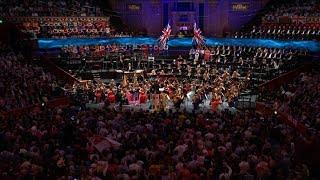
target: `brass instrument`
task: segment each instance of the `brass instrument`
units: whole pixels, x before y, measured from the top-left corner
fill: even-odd
[[[133,82],[136,87],[138,84],[137,74],[135,73],[134,72]]]
[[[123,87],[127,87],[128,85],[128,79],[127,75],[124,75],[123,79],[122,84]]]

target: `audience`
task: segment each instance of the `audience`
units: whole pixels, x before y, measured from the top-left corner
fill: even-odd
[[[100,8],[94,5],[94,0],[62,0],[56,1],[48,0],[50,1],[36,0],[0,0],[0,11],[2,15],[6,17],[33,16],[37,17],[38,16],[42,17],[45,16],[49,17],[72,16],[100,16],[103,14]]]
[[[91,18],[59,18],[58,21],[54,18],[47,21],[42,21],[40,24],[40,29],[39,36],[41,37],[52,38],[58,38],[81,37],[105,37],[109,36],[110,32],[109,21],[107,18],[96,18]]]
[[[126,76],[122,83],[116,83],[114,80],[107,84],[100,82],[96,83],[92,82],[85,84],[75,84],[73,88],[69,90],[76,97],[82,97],[80,101],[84,103],[104,103],[104,105],[119,103],[123,105],[132,104],[144,104],[151,101],[151,106],[156,106],[157,104],[153,99],[154,94],[160,94],[159,104],[160,108],[152,108],[157,110],[168,109],[169,102],[173,103],[175,107],[169,107],[179,110],[183,102],[193,102],[194,110],[198,110],[199,104],[203,104],[206,100],[215,102],[218,98],[220,102],[216,106],[212,106],[212,111],[217,111],[218,106],[224,102],[230,104],[234,104],[241,91],[247,88],[250,79],[248,74],[241,75],[236,71],[230,72],[226,70],[224,71],[215,71],[215,74],[209,75],[207,71],[199,76],[194,74],[185,79],[185,75],[181,77],[167,76],[163,74],[158,74],[158,75],[150,73],[145,76],[143,74],[137,75],[137,74]]]
[[[21,26],[21,29],[32,34],[36,38],[59,38],[76,37],[80,38],[87,37],[109,37],[114,30],[110,27],[109,17],[105,17],[99,7],[94,6],[94,1],[90,0],[84,0],[80,1],[76,0],[67,1],[63,0],[57,1],[45,1],[39,0],[33,1],[29,0],[25,1],[17,0],[12,1],[4,0],[0,2],[0,11],[4,18]]]
[[[265,24],[258,27],[254,26],[252,29],[249,33],[243,33],[241,32],[234,35],[235,38],[264,38],[271,39],[300,40],[308,40],[319,39],[320,35],[320,28],[319,23],[315,24],[307,24],[303,25],[299,24]]]
[[[47,17],[31,18],[26,17],[22,21],[20,25],[21,30],[32,34],[36,38],[70,38],[74,37],[81,38],[107,37],[111,36],[112,30],[109,23],[109,18],[101,17]]]
[[[292,83],[285,84],[280,90],[273,92],[264,92],[263,99],[268,103],[273,103],[274,109],[287,114],[292,118],[302,123],[307,127],[316,131],[320,131],[320,115],[318,111],[320,107],[319,90],[320,87],[319,84],[320,79],[319,70],[315,68],[310,72],[301,73]]]
[[[206,49],[191,49],[188,56],[184,51],[184,55],[178,58],[174,57],[170,57],[164,58],[162,55],[166,53],[165,51],[160,51],[158,46],[145,45],[137,46],[114,45],[100,45],[78,46],[68,46],[62,47],[59,61],[64,62],[62,66],[68,70],[72,70],[78,72],[94,70],[106,70],[115,69],[128,71],[130,63],[130,70],[143,70],[149,74],[153,70],[157,73],[179,75],[197,74],[202,77],[204,72],[210,72],[214,69],[223,71],[224,70],[232,71],[236,70],[241,74],[251,71],[254,79],[261,82],[268,80],[295,67],[303,60],[307,57],[308,52],[304,50],[268,48],[244,46],[221,46],[209,47]],[[154,57],[152,61],[147,58]]]
[[[281,90],[261,93],[261,99],[270,104],[277,111],[286,113],[309,127],[307,133],[303,135],[289,126],[284,124],[275,116],[265,117],[250,110],[238,109],[236,113],[232,113],[228,110],[217,111],[217,106],[227,102],[233,107],[242,91],[256,89],[258,83],[264,82],[298,66],[308,52],[302,50],[239,46],[220,46],[192,49],[184,55],[161,60],[159,47],[146,45],[136,46],[105,45],[87,46],[69,46],[61,48],[60,58],[69,61],[80,60],[82,70],[90,70],[89,66],[90,60],[101,59],[107,65],[100,68],[118,70],[123,75],[121,84],[112,79],[110,83],[104,83],[100,80],[76,83],[72,87],[68,84],[64,86],[64,94],[72,100],[71,106],[49,108],[45,105],[49,100],[59,95],[60,85],[52,74],[33,63],[27,62],[21,53],[16,52],[7,45],[0,42],[0,179],[115,179],[119,180],[140,179],[220,179],[289,179],[319,179],[319,170],[313,161],[299,157],[308,157],[308,152],[316,151],[310,147],[320,144],[319,83],[320,79],[318,66],[311,71],[300,74],[294,81],[283,86]],[[92,6],[93,0],[26,1],[14,0],[15,1],[1,0],[0,12],[5,16],[56,16],[60,18],[34,19],[23,23],[23,28],[39,37],[59,38],[74,37],[102,37],[110,35],[110,25],[108,19],[99,19],[100,13],[99,8]],[[243,37],[294,39],[311,39],[319,37],[318,20],[306,25],[295,24],[283,25],[279,22],[283,15],[293,19],[319,17],[317,9],[319,3],[315,0],[305,1],[295,0],[290,2],[289,9],[286,5],[274,7],[263,19],[263,25],[254,28],[250,33],[237,35]],[[114,108],[116,104],[145,103],[150,100],[152,107],[135,111]],[[35,104],[42,104],[41,108],[34,108],[18,116],[12,112],[16,109],[28,107]],[[205,99],[209,99],[212,110],[207,112],[198,107]],[[85,104],[102,102],[112,106],[89,109]],[[191,101],[194,108],[192,113],[179,105],[185,100]],[[168,108],[168,101],[174,102],[174,108]],[[79,18],[79,16],[96,16],[92,18]],[[128,36],[125,32],[114,36]],[[7,117],[1,112],[9,112]],[[65,18],[61,16],[78,16]]]
[[[266,119],[252,112],[244,112],[233,116],[224,111],[221,115],[215,114],[189,114],[185,112],[152,113],[143,111],[137,112],[115,112],[111,110],[87,110],[76,107],[70,107],[65,109],[57,108],[36,112],[31,112],[20,118],[1,121],[2,133],[1,137],[0,172],[3,177],[71,179],[162,179],[267,179],[275,178],[280,179],[308,179],[313,171],[305,162],[295,162],[295,147],[301,138],[294,130],[270,117]]]
[[[245,32],[239,32],[234,35],[235,38],[255,38],[282,39],[309,40],[320,39],[320,15],[319,11],[320,5],[319,1],[315,0],[281,0],[272,4],[274,5],[268,8],[268,10],[261,19],[262,21],[261,25],[257,26],[253,26],[252,30]]]
[[[1,51],[0,58],[0,66],[1,70],[0,75],[0,89],[1,93],[0,100],[0,111],[6,111],[17,108],[21,108],[30,106],[35,104],[42,103],[46,103],[53,95],[57,95],[55,91],[56,91],[57,83],[54,76],[50,73],[46,72],[42,68],[32,64],[28,64],[24,62],[24,58],[20,53],[16,54],[12,49],[1,43],[0,46]]]

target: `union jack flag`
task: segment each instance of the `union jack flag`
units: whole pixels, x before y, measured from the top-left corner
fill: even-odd
[[[163,29],[162,34],[159,39],[159,41],[160,49],[164,49],[166,47],[167,43],[168,39],[169,40],[171,33],[171,27],[169,23],[168,23],[166,28]]]
[[[199,27],[198,29],[197,26],[196,22],[194,23],[194,28],[193,30],[194,34],[193,39],[192,39],[194,44],[198,47],[206,46],[205,45],[205,40],[203,36],[200,34],[202,33]]]

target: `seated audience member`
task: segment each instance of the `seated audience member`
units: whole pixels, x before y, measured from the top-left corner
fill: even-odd
[[[2,52],[0,55],[0,68],[2,69],[0,73],[1,97],[0,95],[1,102],[0,109],[6,111],[18,108],[28,107],[36,104],[45,103],[53,96],[56,94],[58,86],[55,77],[51,73],[45,72],[43,68],[33,65],[24,62],[23,56],[19,53],[17,54],[8,47],[0,43],[0,47]]]

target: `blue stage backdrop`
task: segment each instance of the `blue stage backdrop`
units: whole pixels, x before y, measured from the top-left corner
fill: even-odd
[[[115,44],[130,45],[134,44],[139,45],[145,44],[152,45],[158,44],[157,38],[147,37],[131,37],[129,38],[78,38],[56,39],[39,39],[38,42],[39,48],[42,49],[60,48],[60,47],[72,45],[76,46],[83,45],[95,45],[102,44],[100,45]],[[266,39],[244,39],[222,38],[207,38],[206,41],[207,46],[227,45],[244,46],[252,46],[274,48],[286,48],[303,49],[307,49],[312,52],[320,52],[320,42],[314,41],[286,41]],[[168,43],[169,47],[192,47],[192,38],[171,38]]]
[[[196,21],[205,36],[215,36],[222,37],[223,34],[228,33],[232,33],[240,30],[242,26],[246,24],[260,12],[270,0],[133,0],[109,0],[113,10],[117,12],[126,25],[135,30],[144,32],[150,35],[157,36],[170,20],[170,24],[172,27],[172,33],[177,34],[181,27],[185,27],[192,30],[194,21]]]

